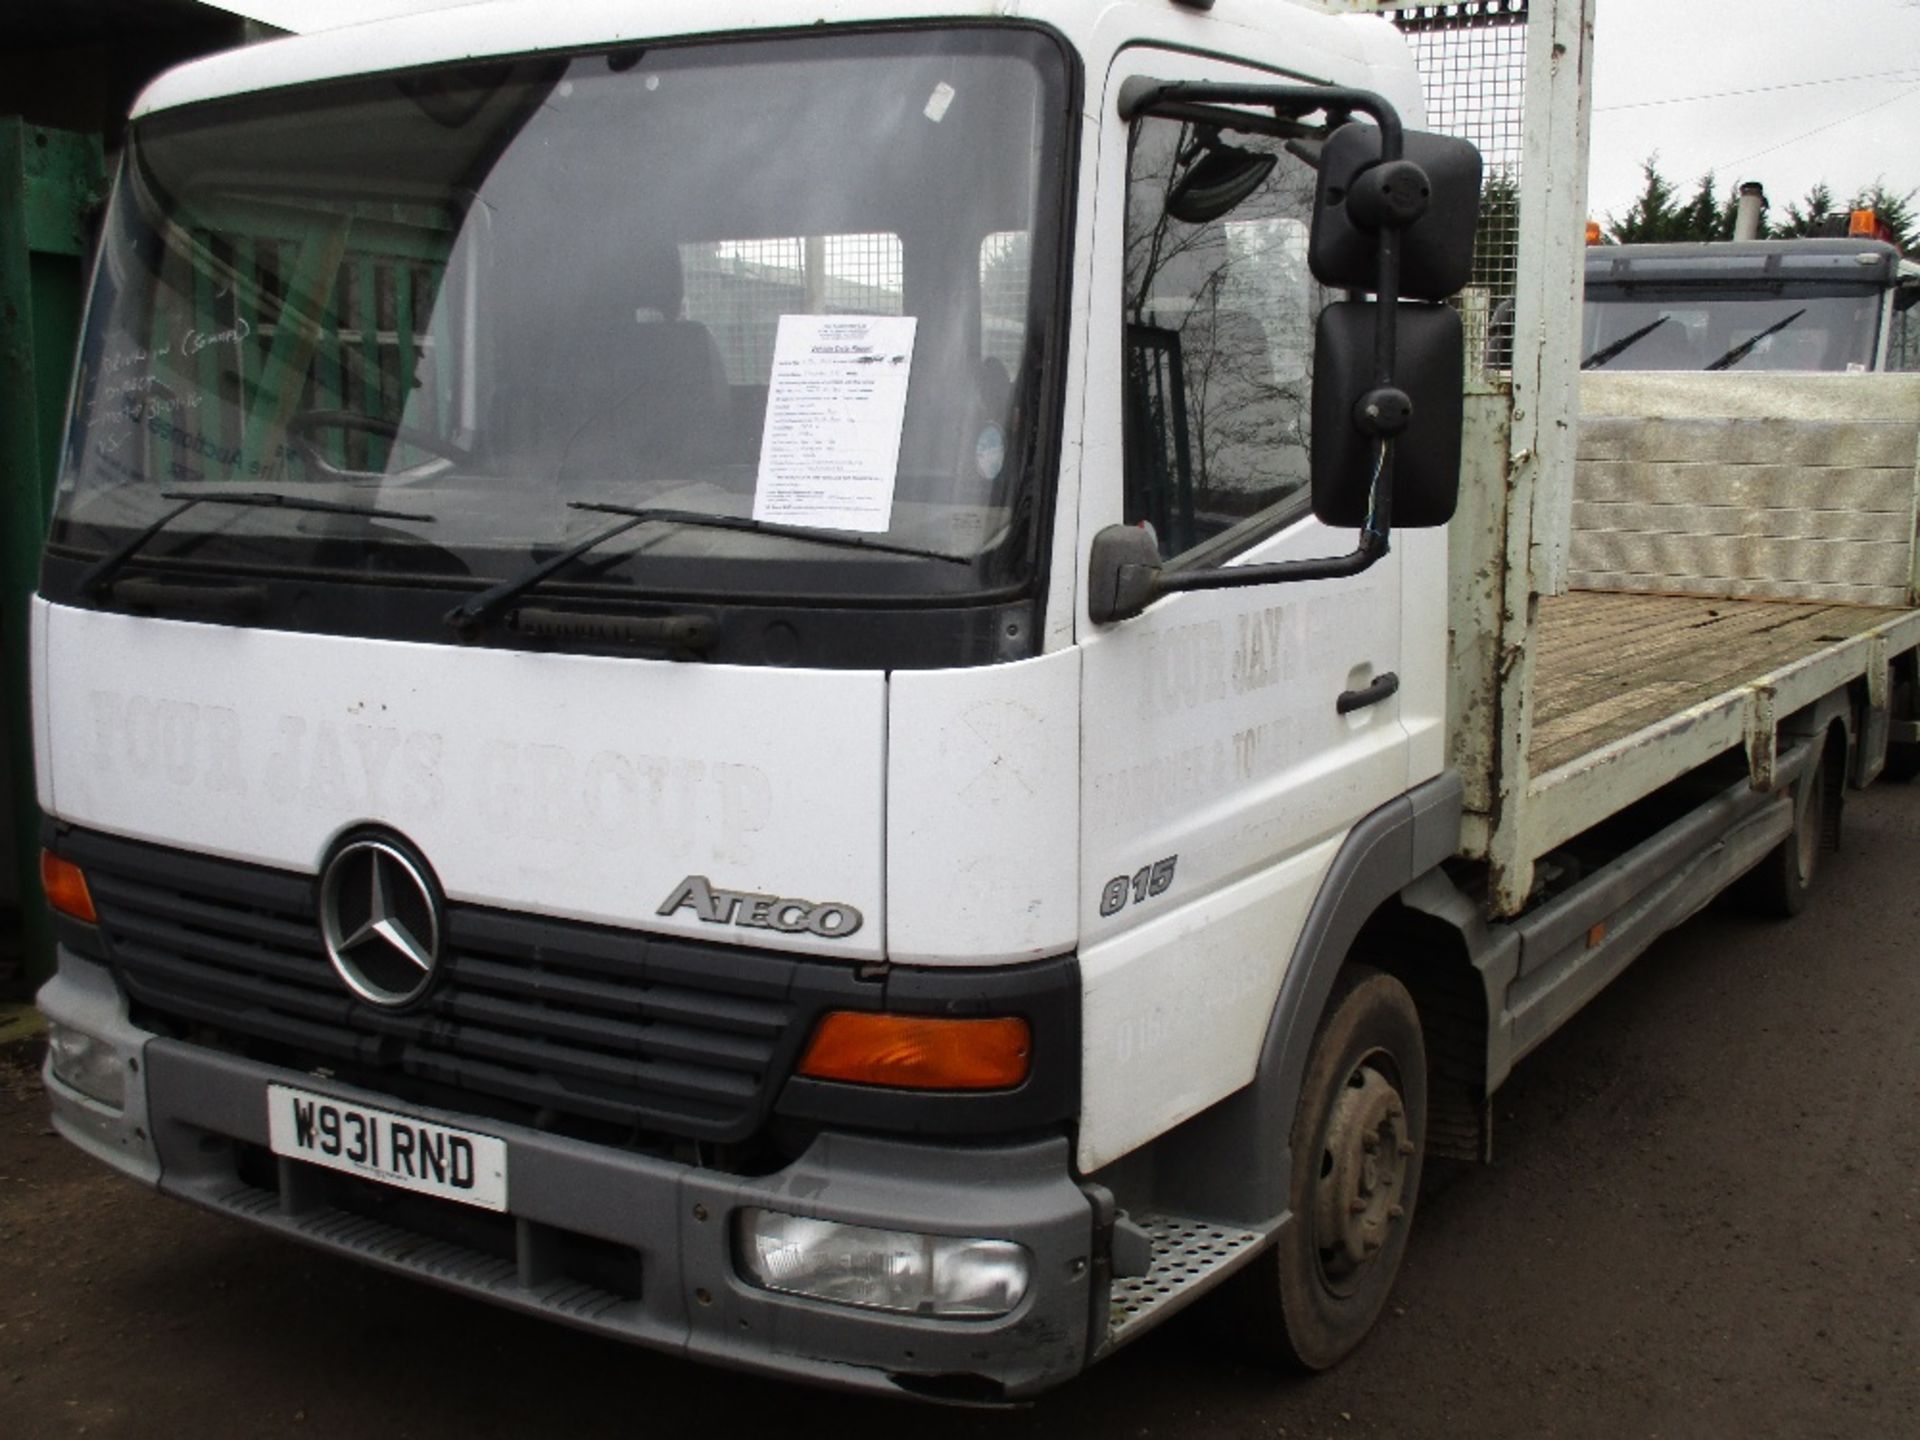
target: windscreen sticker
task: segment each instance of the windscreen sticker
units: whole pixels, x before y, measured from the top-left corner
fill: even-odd
[[[793,525],[877,533],[890,528],[917,321],[914,317],[787,314],[779,317],[753,509],[753,518]]]
[[[981,430],[976,440],[976,467],[981,479],[988,481],[997,479],[1003,467],[1005,452],[1004,434],[997,424],[989,422]]]

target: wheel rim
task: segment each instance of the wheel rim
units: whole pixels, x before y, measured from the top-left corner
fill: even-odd
[[[1395,1227],[1404,1220],[1406,1182],[1415,1150],[1400,1089],[1378,1062],[1385,1057],[1369,1056],[1350,1072],[1332,1104],[1326,1128],[1315,1200],[1315,1238],[1322,1281],[1337,1294],[1349,1294],[1359,1283],[1368,1267],[1388,1245]]]

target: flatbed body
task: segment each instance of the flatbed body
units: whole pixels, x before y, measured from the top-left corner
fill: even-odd
[[[1773,785],[1774,729],[1780,720],[1849,685],[1884,704],[1890,659],[1920,647],[1920,609],[1747,599],[1574,591],[1540,601],[1524,809],[1525,842],[1537,858],[1725,752],[1745,750],[1756,789]]]
[[[1454,756],[1469,784],[1463,853],[1494,865],[1491,915],[1516,918],[1538,899],[1534,870],[1553,850],[1727,752],[1744,750],[1755,789],[1773,788],[1778,726],[1816,702],[1851,687],[1860,728],[1850,778],[1862,784],[1880,771],[1888,739],[1909,740],[1910,717],[1887,708],[1920,646],[1916,599],[1920,375],[1585,373],[1572,389],[1580,405],[1573,456],[1556,473],[1557,496],[1534,495],[1535,514],[1565,515],[1563,585],[1549,584],[1539,536],[1521,523],[1518,400],[1495,385],[1481,412],[1469,411],[1470,464],[1496,498],[1454,536]]]
[[[1638,743],[1667,732],[1705,706],[1728,704],[1771,685],[1813,659],[1851,654],[1874,643],[1911,646],[1920,635],[1920,613],[1910,609],[1705,597],[1658,596],[1576,591],[1543,600],[1530,764],[1538,783],[1550,784],[1557,775],[1623,743]]]

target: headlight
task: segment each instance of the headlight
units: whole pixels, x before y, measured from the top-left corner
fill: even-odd
[[[864,1308],[947,1318],[989,1318],[1009,1314],[1023,1299],[1030,1280],[1031,1256],[1024,1246],[1005,1240],[937,1236],[868,1228],[756,1209],[739,1211],[738,1264],[747,1279],[765,1289]]]
[[[54,1076],[73,1089],[116,1109],[124,1109],[126,1082],[125,1062],[119,1051],[110,1044],[82,1031],[50,1021],[47,1030],[50,1064]]]

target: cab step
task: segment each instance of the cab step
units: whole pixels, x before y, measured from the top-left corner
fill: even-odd
[[[1171,1215],[1138,1214],[1127,1217],[1152,1240],[1151,1263],[1146,1275],[1115,1279],[1111,1288],[1109,1330],[1104,1352],[1136,1338],[1190,1303],[1228,1275],[1252,1260],[1259,1253],[1268,1232],[1223,1225],[1204,1219]]]

